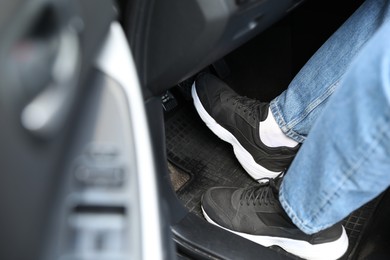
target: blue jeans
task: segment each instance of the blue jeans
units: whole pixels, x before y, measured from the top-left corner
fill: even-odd
[[[284,133],[295,140],[304,143],[286,174],[280,189],[280,200],[283,207],[292,220],[302,231],[311,234],[326,228],[340,221],[353,211],[378,195],[390,185],[390,21],[390,1],[367,0],[317,52],[302,69],[291,83],[287,90],[271,102],[271,110],[276,120]]]

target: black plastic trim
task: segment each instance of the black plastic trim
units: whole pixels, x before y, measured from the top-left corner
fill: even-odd
[[[210,224],[191,213],[189,213],[183,220],[172,228],[174,236],[174,239],[179,248],[179,250],[196,259],[277,259],[293,259],[289,257],[273,250],[262,246],[250,241]]]
[[[286,14],[297,4],[296,0],[258,1],[242,7],[237,6],[235,0],[218,0],[214,1],[204,0],[191,0],[187,1],[175,0],[158,1],[150,0],[142,0],[143,4],[136,0],[128,3],[125,25],[126,32],[133,50],[137,67],[146,98],[160,93],[181,81],[191,76],[203,68],[222,57],[267,28]],[[135,10],[139,14],[134,14]]]
[[[179,221],[186,215],[188,211],[177,198],[171,183],[168,171],[165,140],[165,133],[163,109],[160,97],[154,97],[149,99],[145,102],[145,106],[150,130],[151,138],[155,160],[156,165],[159,193],[162,197],[162,205],[166,214],[170,220],[171,225]]]

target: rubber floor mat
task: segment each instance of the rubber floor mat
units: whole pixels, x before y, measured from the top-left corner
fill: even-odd
[[[381,197],[378,197],[350,214],[347,218],[344,219],[342,223],[347,233],[349,241],[349,247],[347,252],[341,260],[352,259],[357,259],[356,254],[363,235],[367,228],[372,218],[371,218],[381,199]]]
[[[245,187],[256,184],[241,166],[235,157],[231,145],[224,142],[214,135],[205,125],[201,120],[191,104],[183,107],[166,120],[166,133],[167,151],[168,159],[173,165],[190,174],[191,178],[184,186],[177,191],[177,196],[190,211],[202,217],[200,202],[202,194],[210,187],[219,186]],[[342,221],[345,228],[349,239],[349,248],[343,259],[355,259],[354,255],[364,232],[377,205],[380,199],[376,199],[355,211]]]
[[[200,200],[203,193],[211,187],[218,186],[246,187],[250,185],[256,184],[241,166],[235,157],[231,145],[224,142],[214,135],[205,125],[191,105],[187,105],[178,111],[166,121],[166,136],[168,160],[177,167],[178,167],[192,175],[190,181],[176,192],[178,197],[191,212],[201,216]]]

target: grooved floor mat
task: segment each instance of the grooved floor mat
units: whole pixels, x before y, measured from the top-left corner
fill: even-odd
[[[378,205],[381,198],[379,197],[368,203],[367,204],[351,213],[348,217],[344,219],[342,223],[347,233],[349,240],[349,247],[347,253],[342,259],[356,259],[356,252],[363,235],[368,225],[375,210]]]
[[[256,184],[245,171],[238,162],[234,155],[231,145],[224,142],[214,135],[205,125],[200,119],[192,105],[187,105],[179,110],[170,118],[166,122],[166,131],[167,151],[168,159],[172,164],[189,173],[191,177],[187,184],[180,188],[177,192],[178,197],[182,200],[185,206],[192,212],[201,216],[200,200],[203,193],[210,187],[219,186],[246,187],[246,186]]]
[[[190,174],[190,180],[176,192],[179,198],[190,211],[202,217],[200,205],[201,196],[208,188],[216,186],[221,186],[244,187],[256,184],[245,171],[238,162],[234,155],[231,145],[224,142],[214,135],[205,125],[201,120],[192,105],[188,104],[177,111],[170,117],[166,121],[166,136],[168,160],[177,168]],[[344,219],[343,223],[349,238],[349,248],[347,254],[341,259],[354,259],[354,255],[366,227],[380,199],[376,199],[357,210]]]

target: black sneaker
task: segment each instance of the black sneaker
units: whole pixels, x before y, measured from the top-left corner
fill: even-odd
[[[299,145],[293,148],[285,147],[269,147],[263,144],[259,136],[259,130],[260,122],[266,120],[268,113],[269,104],[245,97],[240,96],[231,89],[223,82],[211,74],[202,74],[197,79],[192,87],[192,94],[194,101],[195,108],[204,122],[218,137],[232,145],[236,156],[238,160],[246,171],[255,179],[260,179],[266,177],[272,178],[284,171],[290,164],[298,150]]]
[[[327,229],[312,235],[308,235],[299,230],[291,221],[281,206],[278,197],[278,187],[280,180],[271,180],[267,182],[251,188],[241,189],[226,187],[217,187],[209,189],[202,197],[202,211],[207,221],[222,228],[262,245],[267,247],[276,245],[293,254],[306,259],[338,259],[345,253],[348,247],[348,239],[344,227],[339,224]]]

